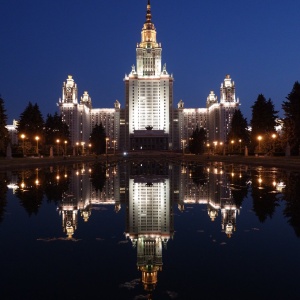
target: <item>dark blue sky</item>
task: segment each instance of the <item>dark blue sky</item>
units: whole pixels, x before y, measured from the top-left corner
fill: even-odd
[[[92,98],[93,107],[113,107],[114,100],[118,99],[124,108],[124,87],[123,80],[125,73],[129,73],[135,61],[135,44],[140,41],[140,32],[145,19],[147,0],[62,0],[0,0],[1,23],[0,32],[0,93],[4,99],[9,121],[17,119],[29,102],[38,103],[43,114],[54,113],[57,109],[56,104],[61,96],[61,86],[69,74],[73,75],[79,89],[79,98],[86,89]],[[167,63],[167,71],[174,74],[174,106],[182,98],[186,107],[205,107],[206,98],[212,89],[219,96],[219,88],[226,74],[230,74],[236,84],[237,95],[240,99],[242,111],[249,121],[251,117],[251,106],[260,93],[273,100],[276,109],[281,111],[281,104],[292,88],[295,81],[300,80],[300,23],[299,18],[300,0],[227,0],[212,0],[208,1],[192,0],[151,0],[153,20],[158,33],[157,37],[163,48],[163,63]]]

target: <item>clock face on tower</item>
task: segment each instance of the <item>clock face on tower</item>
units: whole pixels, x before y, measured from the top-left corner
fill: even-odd
[[[67,92],[71,92],[71,87],[67,87],[66,90]]]

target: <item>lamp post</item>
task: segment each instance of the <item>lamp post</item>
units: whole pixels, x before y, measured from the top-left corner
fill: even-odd
[[[240,138],[239,140],[240,150],[240,154],[242,152],[241,149],[242,140]]]
[[[59,146],[60,140],[58,139],[56,140],[57,146],[57,156],[59,156]]]
[[[232,148],[231,146],[232,152],[233,154],[233,150],[234,140],[231,140],[231,144]]]
[[[78,155],[78,150],[79,142],[76,142],[76,155]]]
[[[184,138],[182,141],[183,146],[182,144],[183,156],[185,153],[185,144],[186,140]]]
[[[114,148],[114,156],[115,154],[115,150],[116,144],[116,140],[113,140]]]
[[[89,148],[89,154],[88,152],[89,156],[91,154],[91,150],[92,144],[90,142],[88,146]]]
[[[109,137],[105,138],[106,142],[106,157],[108,153],[107,154],[108,148],[108,144],[109,138],[107,138]]]
[[[39,136],[36,136],[35,139],[37,143],[36,148],[36,153],[39,154],[38,147]]]
[[[81,142],[82,148],[82,154],[84,154],[84,150],[85,142]]]
[[[276,134],[272,134],[272,136],[273,144],[272,142],[273,154],[275,151],[275,140],[277,137],[277,135]]]
[[[223,154],[224,154],[223,142],[220,142],[220,147],[221,151],[220,149],[222,155]]]
[[[22,144],[23,157],[24,155],[25,157],[25,148],[24,141],[26,136],[24,135],[26,134],[21,134]]]
[[[260,152],[260,146],[262,138],[262,136],[258,136],[258,138],[257,138],[259,142],[258,152]]]
[[[214,146],[214,154],[216,154],[217,150],[217,148],[218,142],[216,141],[213,142]]]
[[[64,146],[65,153],[64,153],[66,157],[67,153],[67,143],[68,143],[66,139],[64,142],[65,148]]]

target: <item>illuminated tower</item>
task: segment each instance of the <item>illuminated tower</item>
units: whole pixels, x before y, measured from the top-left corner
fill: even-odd
[[[235,83],[231,79],[230,75],[226,75],[226,76],[222,84],[221,82],[220,95],[220,103],[217,102],[217,98],[213,92],[211,92],[207,99],[208,121],[208,140],[211,142],[215,141],[219,141],[225,142],[230,129],[233,113],[234,115],[235,110],[239,109],[239,100],[235,94]]]
[[[92,106],[92,101],[87,91],[86,90],[78,103],[78,88],[76,83],[70,74],[67,79],[63,84],[62,91],[62,97],[59,101],[58,105],[63,122],[67,124],[69,128],[71,141],[73,146],[78,142],[82,142],[87,143],[91,132],[90,127],[90,113]]]
[[[126,125],[126,147],[129,149],[164,149],[172,147],[172,132],[170,124],[173,101],[173,76],[169,75],[166,69],[166,65],[162,66],[162,60],[161,56],[162,52],[161,44],[156,41],[156,28],[152,22],[152,18],[150,0],[148,0],[146,19],[141,34],[141,42],[137,44],[136,53],[136,67],[133,65],[129,75],[125,75],[126,103],[125,123]]]
[[[220,140],[226,141],[227,136],[229,132],[233,115],[236,110],[239,109],[239,100],[236,96],[235,91],[235,84],[232,80],[230,76],[231,75],[226,75],[225,79],[221,85],[220,92],[220,117],[221,115],[220,122]]]

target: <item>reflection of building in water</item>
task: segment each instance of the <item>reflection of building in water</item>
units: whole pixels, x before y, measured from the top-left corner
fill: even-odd
[[[217,217],[219,212],[221,211],[222,223],[222,230],[229,238],[236,229],[236,217],[239,210],[235,203],[231,192],[230,183],[226,174],[223,170],[221,165],[211,166],[207,168],[203,166],[192,166],[184,165],[181,169],[180,192],[181,196],[179,204],[180,210],[184,210],[184,204],[203,204],[207,205],[208,215],[213,222]]]
[[[162,249],[167,243],[173,232],[173,224],[172,207],[170,197],[170,188],[169,169],[168,164],[152,164],[150,161],[145,163],[133,166],[129,180],[129,197],[127,210],[128,214],[126,236],[130,238],[134,247],[137,247],[137,264],[138,268],[142,273],[142,280],[145,290],[149,292],[153,291],[157,283],[158,271],[162,271]]]
[[[77,166],[72,170],[71,175],[69,189],[67,192],[63,193],[61,202],[59,204],[59,211],[62,216],[63,230],[70,239],[72,237],[77,227],[78,221],[78,213],[82,216],[83,220],[87,222],[93,209],[97,209],[97,206],[102,205],[114,205],[117,212],[120,208],[119,178],[117,173],[117,167],[113,167],[106,169],[103,167],[105,177],[107,178],[104,183],[103,189],[101,190],[94,187],[91,180],[92,173],[92,169],[84,165],[81,166]]]

